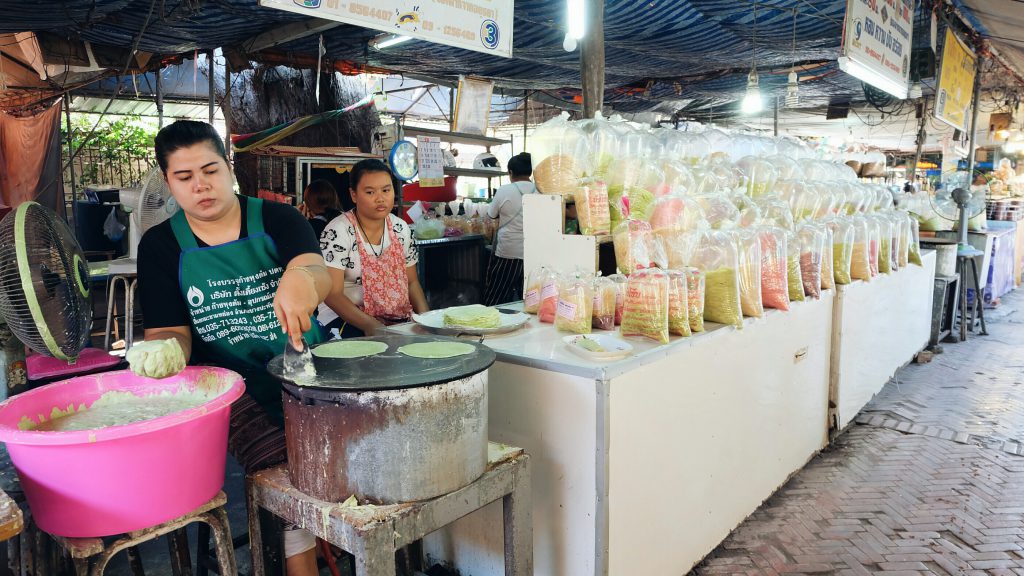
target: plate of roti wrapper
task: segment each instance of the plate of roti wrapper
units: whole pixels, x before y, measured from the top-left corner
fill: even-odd
[[[530,320],[530,315],[520,312],[503,312],[497,308],[480,305],[467,305],[436,310],[421,314],[412,314],[413,321],[431,332],[450,335],[483,335],[507,333],[520,329]]]

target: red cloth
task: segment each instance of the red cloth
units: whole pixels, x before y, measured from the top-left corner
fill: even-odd
[[[455,200],[457,195],[456,187],[457,177],[453,176],[445,176],[445,183],[443,187],[421,187],[419,182],[403,185],[402,196],[403,203],[411,203],[420,200],[427,202],[445,202]]]
[[[59,127],[61,114],[61,101],[57,100],[48,110],[37,115],[28,117],[16,117],[0,112],[0,204],[14,208],[25,201],[34,200],[56,211],[64,218],[63,180],[61,170]]]

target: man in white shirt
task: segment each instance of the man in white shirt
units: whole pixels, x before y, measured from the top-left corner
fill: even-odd
[[[524,278],[523,261],[523,234],[522,195],[536,192],[536,188],[530,179],[532,172],[532,161],[529,153],[524,152],[512,157],[507,164],[511,182],[498,188],[488,208],[488,217],[499,220],[486,277],[484,304],[490,306],[522,299]]]

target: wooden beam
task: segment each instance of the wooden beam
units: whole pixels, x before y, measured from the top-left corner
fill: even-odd
[[[257,52],[308,36],[318,34],[341,25],[341,22],[316,18],[310,19],[274,28],[241,43],[242,47],[248,52]]]
[[[585,35],[580,44],[581,50],[581,72],[584,118],[593,118],[598,111],[602,111],[605,79],[605,55],[603,22],[604,10],[604,0],[586,0],[586,20]]]

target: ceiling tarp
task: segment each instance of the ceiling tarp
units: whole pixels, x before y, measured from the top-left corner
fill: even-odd
[[[622,112],[662,109],[674,102],[734,100],[742,95],[748,69],[756,61],[762,80],[762,92],[770,95],[782,92],[791,65],[799,62],[802,106],[822,106],[831,98],[861,98],[861,85],[833,65],[839,51],[846,0],[606,0],[605,7],[606,102]],[[157,0],[63,0],[58,3],[13,2],[0,21],[0,32],[49,31],[104,45],[131,47],[138,37],[138,50],[159,54],[178,54],[210,48],[251,46],[256,37],[308,19],[290,12],[259,7],[257,0],[183,0],[174,3]],[[570,103],[579,96],[579,51],[567,52],[562,47],[566,27],[565,2],[558,0],[515,0],[513,59],[415,40],[379,51],[366,45],[379,32],[343,23],[322,29],[327,58],[451,83],[462,73],[493,79],[499,88],[546,90]],[[1012,37],[1019,30],[1022,7],[1018,0],[956,0],[961,10],[996,40],[995,36]],[[320,35],[313,34],[274,46],[277,53],[315,61]],[[920,1],[915,24],[915,46],[928,46],[930,10]],[[1001,19],[999,28],[987,20]]]
[[[955,0],[954,4],[958,7],[975,30],[988,40],[1015,71],[1019,79],[1024,77],[1024,4],[1019,0]]]

